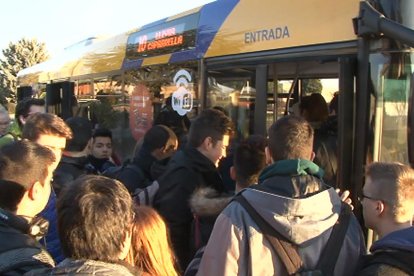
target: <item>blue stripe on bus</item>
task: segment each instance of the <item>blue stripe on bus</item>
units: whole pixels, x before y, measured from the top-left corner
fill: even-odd
[[[227,17],[239,1],[240,0],[229,0],[227,1],[219,1],[207,4],[202,7],[200,11],[200,16],[197,31],[197,37],[196,48],[192,50],[180,52],[176,52],[171,55],[170,62],[181,62],[189,60],[198,59],[203,58],[204,55],[222,24]]]
[[[215,2],[205,5],[201,11],[199,22],[199,25],[197,37],[197,51],[204,56],[216,34],[225,20],[229,15],[234,8],[239,2],[239,0],[229,0],[225,1],[219,1]]]

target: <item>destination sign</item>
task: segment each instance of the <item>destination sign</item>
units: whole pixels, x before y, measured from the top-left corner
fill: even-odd
[[[194,14],[182,18],[156,25],[134,33],[129,36],[127,46],[126,58],[131,60],[140,58],[149,57],[191,49],[195,47],[196,37],[196,32],[198,21],[198,14]]]

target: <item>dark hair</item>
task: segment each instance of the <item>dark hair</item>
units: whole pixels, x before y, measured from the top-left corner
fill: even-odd
[[[338,115],[339,109],[339,92],[335,92],[334,95],[329,104],[329,112],[331,113],[335,112],[336,115]]]
[[[169,128],[167,126],[161,125],[155,125],[147,131],[144,137],[143,144],[144,147],[151,152],[155,150],[155,149],[159,149],[165,146],[175,145],[177,142],[177,137],[173,131]]]
[[[213,106],[212,109],[214,109],[218,110],[222,112],[227,116],[229,116],[229,113],[228,112],[224,107],[220,106]]]
[[[97,260],[105,262],[114,262],[118,261],[118,257],[121,252],[125,238],[131,226],[133,218],[132,200],[125,186],[119,181],[102,176],[92,175],[86,175],[78,178],[64,189],[57,203],[59,237],[60,237],[62,248],[65,256],[75,259],[86,259]]]
[[[304,159],[309,160],[311,154],[313,149],[313,139],[314,131],[310,124],[304,119],[300,117],[292,115],[289,115],[281,118],[271,125],[268,132],[269,134],[268,143],[271,154],[274,161],[290,159]]]
[[[301,114],[306,111],[306,119],[310,122],[323,122],[327,120],[329,114],[328,107],[328,106],[323,96],[319,93],[314,93],[310,95],[309,96],[303,97],[300,103],[300,110]]]
[[[106,137],[111,139],[112,142],[112,133],[109,129],[103,128],[98,128],[93,131],[92,138],[101,137]]]
[[[267,145],[267,140],[263,136],[259,135],[251,135],[245,140],[240,143],[236,148],[234,153],[233,162],[234,167],[236,174],[236,180],[238,184],[241,188],[246,188],[246,187],[257,183],[259,174],[263,169],[266,165],[266,161],[265,148]]]
[[[29,115],[30,110],[31,106],[35,105],[36,106],[45,106],[45,100],[43,99],[32,98],[28,98],[21,101],[16,105],[15,112],[15,117],[18,124],[20,128],[22,128],[22,124],[20,121],[19,117],[22,116],[26,119]]]
[[[191,146],[196,148],[200,146],[207,137],[211,137],[214,145],[220,140],[222,140],[224,135],[230,135],[232,131],[232,123],[229,117],[228,117],[222,112],[218,110],[214,109],[207,109],[202,111],[198,117],[194,121],[191,125],[188,137],[188,144]]]
[[[59,117],[53,114],[47,113],[37,113],[30,116],[23,128],[22,134],[22,138],[24,138],[32,141],[36,141],[40,136],[45,134],[50,135],[62,137],[68,140],[72,138],[72,131],[64,121]]]
[[[48,167],[56,160],[53,152],[47,148],[32,142],[26,140],[22,140],[7,144],[0,148],[0,179],[3,180],[0,184],[0,207],[14,212],[17,208],[17,205],[21,200],[25,191],[30,189],[35,182],[43,183],[48,175]]]
[[[68,119],[67,118],[66,123],[71,129],[73,134],[73,138],[66,144],[65,150],[73,152],[83,151],[87,145],[89,141],[92,136],[92,125],[90,121],[86,118],[82,117],[72,117]]]

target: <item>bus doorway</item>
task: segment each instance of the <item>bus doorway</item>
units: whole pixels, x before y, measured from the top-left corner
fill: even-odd
[[[316,59],[303,58],[305,60],[280,61],[251,64],[235,64],[231,66],[229,61],[225,66],[207,66],[206,107],[221,106],[233,120],[236,130],[236,141],[245,138],[251,134],[258,134],[267,135],[267,129],[278,119],[289,114],[295,114],[300,116],[300,106],[303,100],[314,94],[320,94],[326,103],[327,115],[334,117],[332,128],[337,139],[335,143],[338,150],[337,159],[333,161],[338,168],[334,180],[330,184],[337,187],[350,188],[350,173],[352,161],[352,138],[353,110],[352,103],[355,91],[355,65],[346,65],[345,60],[350,58]],[[338,115],[346,119],[338,125]],[[338,104],[333,104],[329,107],[335,96]],[[345,135],[344,131],[350,133]]]

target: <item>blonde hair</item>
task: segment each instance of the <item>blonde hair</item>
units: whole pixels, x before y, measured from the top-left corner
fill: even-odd
[[[132,230],[132,241],[131,248],[126,259],[127,262],[136,267],[145,273],[156,276],[174,276],[178,275],[176,268],[176,259],[171,249],[166,224],[158,213],[152,208],[145,206],[135,206],[135,217]]]
[[[377,162],[369,165],[366,170],[366,176],[370,178],[371,182],[376,188],[374,192],[374,197],[382,200],[389,205],[391,215],[398,224],[412,219],[414,211],[414,170],[408,166],[400,163],[389,163]]]

